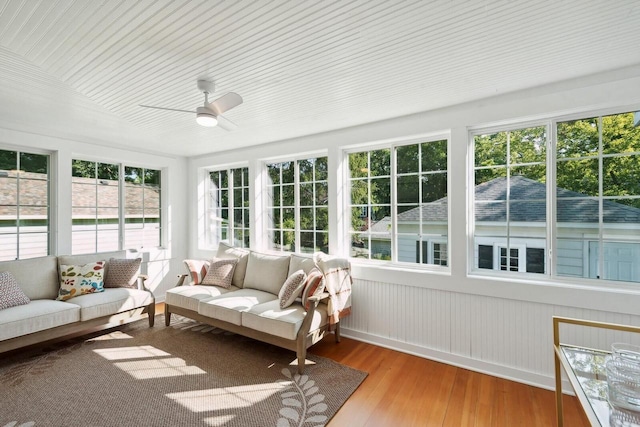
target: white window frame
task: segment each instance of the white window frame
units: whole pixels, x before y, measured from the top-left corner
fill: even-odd
[[[233,183],[234,170],[239,169],[243,170],[247,168],[247,181],[245,184],[243,175],[241,179],[243,184],[239,189],[247,188],[251,192],[251,186],[250,171],[248,165],[242,164],[207,168],[204,170],[205,192],[204,211],[205,209],[204,222],[205,229],[204,236],[207,248],[216,248],[220,242],[226,242],[231,245],[235,245],[235,236],[236,228],[234,219],[235,209],[247,209],[250,217],[253,205],[249,194],[249,204],[246,208],[242,206],[238,207],[235,204],[234,185],[228,186]],[[214,241],[214,237],[212,233],[212,227],[223,219],[220,217],[216,217],[215,210],[219,208],[211,205],[212,201],[211,193],[214,191],[210,178],[210,173],[227,171],[228,211],[227,239],[222,239],[220,235],[218,241]],[[249,227],[241,227],[244,231],[245,229],[251,237],[251,218],[249,218]],[[245,246],[243,241],[242,247],[248,247],[249,245]],[[221,191],[217,188],[216,191]]]
[[[343,155],[342,160],[344,165],[342,179],[344,191],[343,202],[344,209],[342,213],[346,219],[343,223],[342,233],[344,237],[340,239],[344,244],[343,255],[349,258],[352,263],[361,263],[365,265],[388,265],[397,266],[405,269],[428,270],[444,272],[451,272],[451,222],[450,203],[447,204],[447,234],[446,238],[424,234],[421,229],[417,233],[419,237],[428,242],[447,243],[447,266],[436,265],[432,264],[432,258],[429,258],[430,264],[398,261],[398,236],[403,235],[407,236],[411,234],[398,233],[397,228],[398,205],[396,201],[397,173],[396,148],[405,146],[445,140],[447,147],[447,168],[445,172],[447,176],[447,195],[451,194],[451,134],[439,132],[430,134],[420,135],[408,138],[402,138],[348,147],[342,150]],[[390,238],[391,260],[365,259],[351,256],[351,202],[350,198],[351,190],[350,182],[349,159],[350,154],[374,151],[385,149],[390,149],[390,191],[391,221]],[[433,256],[433,250],[428,256]],[[420,199],[419,206],[423,204]],[[369,233],[373,236],[377,233]],[[433,243],[429,243],[431,249]]]

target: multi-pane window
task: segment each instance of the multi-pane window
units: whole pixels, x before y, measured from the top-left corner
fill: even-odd
[[[15,151],[0,150],[0,260],[9,260],[29,258],[48,255],[49,251],[49,155],[37,154]]]
[[[327,157],[316,157],[284,162],[267,164],[268,178],[267,190],[269,195],[267,199],[269,218],[267,229],[270,249],[281,251],[290,251],[306,253],[312,253],[318,251],[328,253],[329,236],[328,231],[328,200]]]
[[[250,241],[249,226],[249,211],[250,207],[249,198],[249,184],[248,167],[219,170],[209,172],[209,186],[207,212],[207,245],[214,246],[223,241],[239,247],[249,247]]]
[[[512,130],[474,136],[474,208],[475,218],[474,231],[475,267],[482,269],[491,269],[505,271],[526,271],[545,272],[544,257],[538,261],[538,266],[534,269],[527,269],[525,259],[528,248],[546,248],[547,220],[546,216],[547,204],[546,178],[547,133],[545,125]]]
[[[121,249],[138,249],[160,246],[161,231],[160,174],[159,170],[125,166],[118,164],[96,162],[73,159],[72,164],[72,253],[76,254],[109,251]]]
[[[161,170],[124,166],[124,248],[152,248],[161,246]]]
[[[556,124],[557,142],[557,178],[556,198],[557,232],[556,239],[557,275],[634,282],[640,282],[640,130],[637,113],[624,113],[562,122]]]
[[[640,131],[638,113],[625,113],[555,122],[553,149],[548,154],[547,125],[474,136],[475,168],[474,231],[475,267],[485,269],[634,282],[640,282]],[[549,218],[546,214],[550,202],[553,215]],[[555,249],[550,255],[548,242],[553,242]]]
[[[447,143],[447,139],[402,145],[349,154],[350,210],[351,214],[350,235],[352,257],[444,266],[448,264]]]
[[[119,232],[120,228],[120,195],[119,164],[114,164],[86,161],[73,159],[72,167],[72,253],[77,254],[118,250],[120,246]]]

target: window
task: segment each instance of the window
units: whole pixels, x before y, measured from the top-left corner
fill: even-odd
[[[479,269],[634,282],[640,282],[640,156],[640,130],[632,112],[572,120],[552,122],[548,125],[474,135],[474,227],[475,267]],[[555,141],[548,141],[549,126],[554,128]],[[498,258],[489,256],[489,249],[498,248]],[[555,248],[550,258],[550,241]],[[547,211],[554,213],[548,218]]]
[[[398,145],[369,151],[349,153],[349,173],[351,222],[349,231],[351,242],[351,256],[358,258],[447,266],[448,207],[447,200],[447,139],[410,144]]]
[[[72,164],[72,254],[91,253],[124,249],[159,247],[161,231],[160,222],[160,170],[124,166],[117,164],[96,162],[73,159]]]
[[[557,259],[557,275],[634,282],[640,282],[640,196],[640,128],[634,120],[634,112],[558,122],[556,126],[557,137],[556,160],[557,172],[556,205],[557,225],[556,245]]]
[[[514,272],[527,271],[525,260],[521,260],[529,247],[545,247],[547,228],[547,200],[546,181],[547,131],[545,126],[537,126],[474,136],[474,212],[475,216],[474,231],[475,246],[478,250],[475,259],[475,268]]]
[[[223,241],[239,247],[249,247],[250,243],[249,224],[249,186],[248,167],[241,168],[218,170],[209,172],[209,192],[207,236],[207,245],[214,246]]]
[[[15,151],[0,150],[0,260],[9,260],[30,258],[49,255],[49,155],[37,154]]]
[[[124,173],[124,249],[157,247],[161,245],[161,170],[124,166]]]
[[[308,253],[319,251],[328,253],[329,238],[328,219],[328,200],[327,157],[310,158],[267,164],[268,180],[267,186],[268,196],[267,202],[268,218],[267,230],[269,237],[269,248],[275,250]]]

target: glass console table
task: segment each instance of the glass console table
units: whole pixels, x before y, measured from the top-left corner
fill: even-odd
[[[628,411],[612,407],[608,401],[607,394],[608,390],[606,377],[605,358],[610,352],[602,350],[597,350],[561,343],[559,329],[561,323],[621,331],[640,333],[640,327],[558,317],[553,317],[553,324],[555,360],[556,403],[557,421],[558,427],[563,427],[562,386],[562,380],[561,369],[565,371],[573,389],[588,419],[592,426],[613,427],[640,427],[640,413]]]

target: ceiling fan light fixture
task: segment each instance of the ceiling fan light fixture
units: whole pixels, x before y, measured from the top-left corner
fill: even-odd
[[[198,107],[196,112],[197,114],[196,121],[199,125],[207,127],[215,127],[218,123],[218,119],[212,111],[205,107]]]

